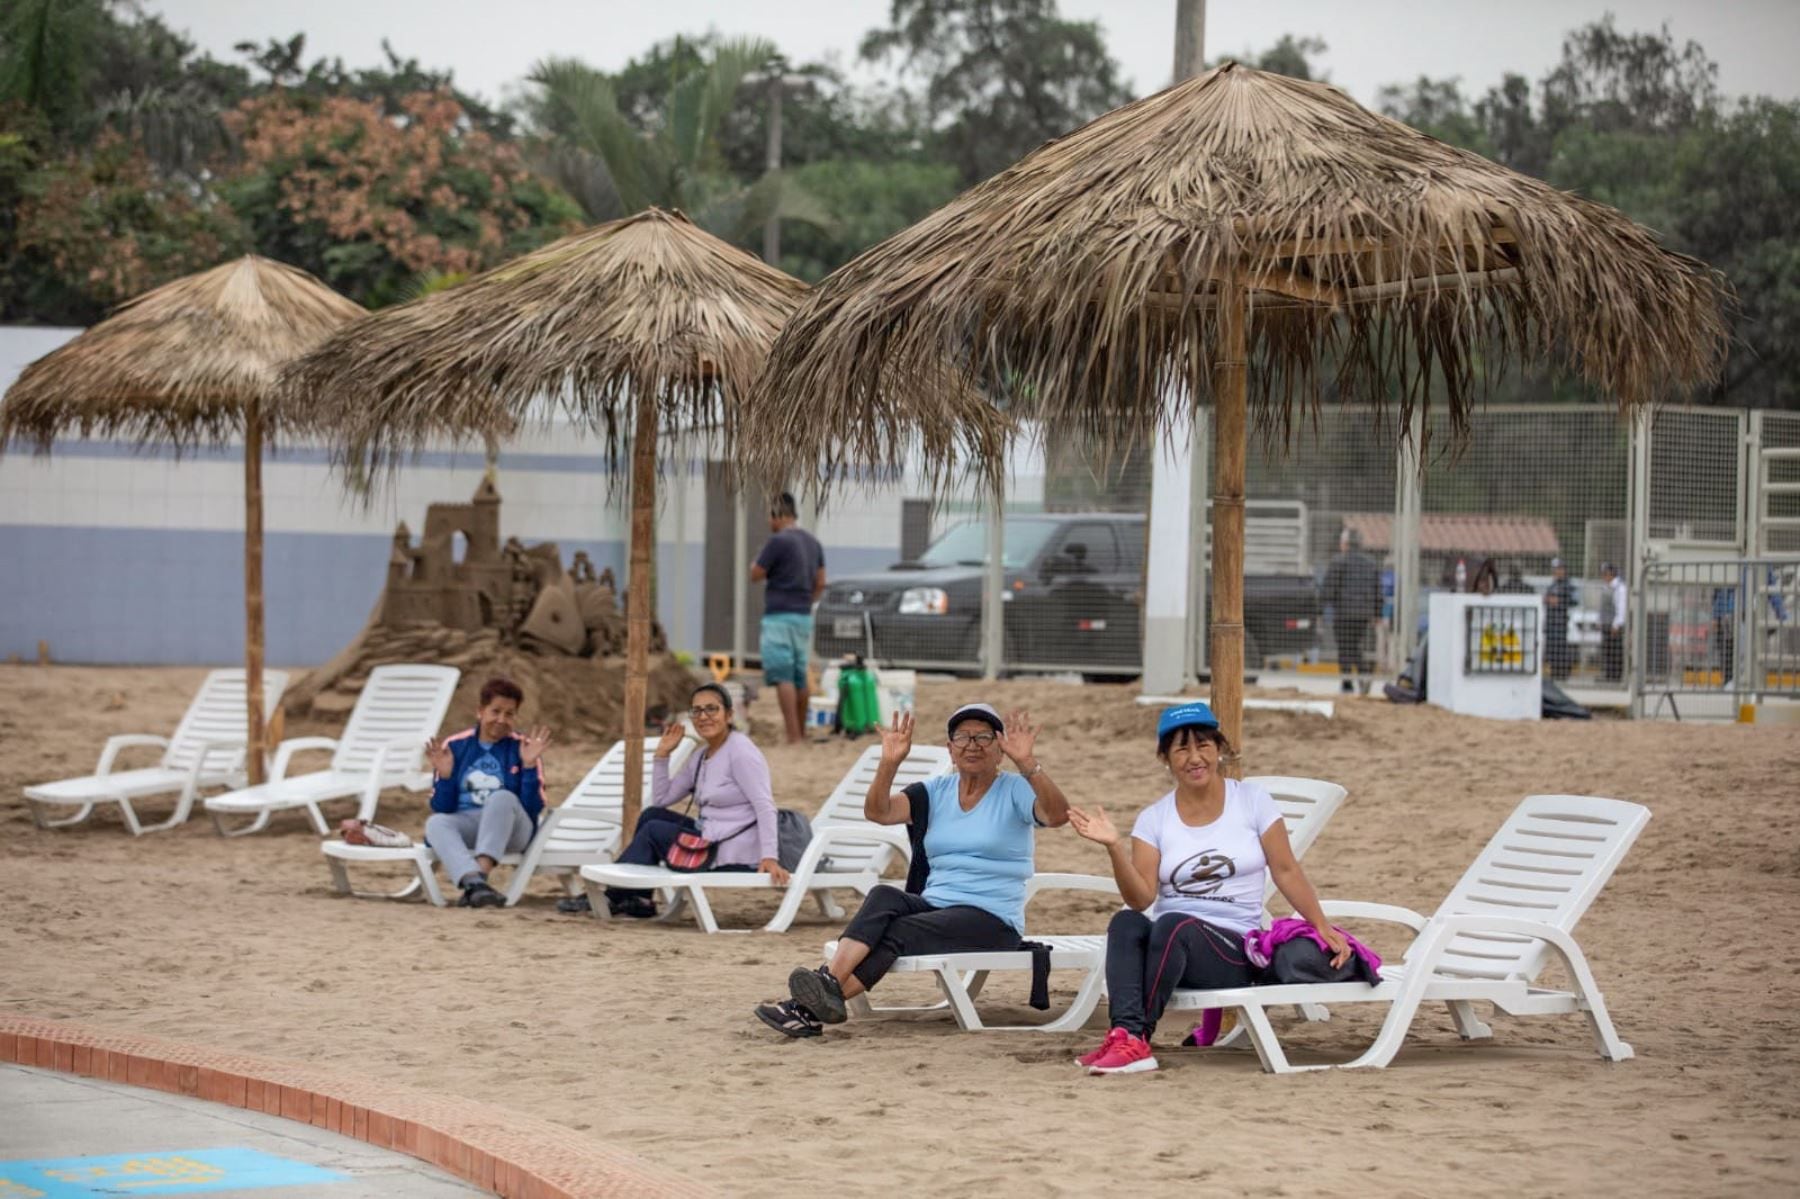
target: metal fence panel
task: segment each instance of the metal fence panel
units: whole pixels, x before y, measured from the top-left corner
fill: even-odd
[[[1771,696],[1800,697],[1800,558],[1754,557],[1688,561],[1657,561],[1646,564],[1638,618],[1645,622],[1639,694],[1654,701],[1645,711],[1656,711],[1660,698],[1687,695],[1731,695],[1739,704]]]

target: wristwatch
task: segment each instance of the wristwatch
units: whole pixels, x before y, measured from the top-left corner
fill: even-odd
[[[1027,772],[1021,772],[1021,778],[1028,780],[1042,772],[1044,768],[1041,760],[1034,760],[1034,764],[1031,770]]]

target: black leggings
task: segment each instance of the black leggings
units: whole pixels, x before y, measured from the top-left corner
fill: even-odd
[[[1222,989],[1254,984],[1256,972],[1244,952],[1242,937],[1190,915],[1169,912],[1153,923],[1140,912],[1128,909],[1118,912],[1109,924],[1105,967],[1110,1009],[1110,1025],[1147,1040],[1153,1032],[1175,988]]]
[[[890,885],[877,885],[869,893],[841,936],[870,946],[870,954],[851,972],[867,988],[871,988],[890,970],[898,957],[918,954],[994,950],[1002,951],[1016,949],[1021,939],[1020,933],[1006,922],[983,909],[969,905],[938,907]]]

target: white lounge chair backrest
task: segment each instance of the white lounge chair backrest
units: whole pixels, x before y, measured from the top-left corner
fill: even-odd
[[[863,815],[865,797],[879,767],[881,747],[876,743],[865,750],[811,820],[815,828],[826,826],[837,828],[879,828]],[[834,842],[830,849],[831,869],[836,872],[870,869],[879,873],[895,851],[886,843],[872,841],[866,844]],[[949,750],[942,746],[915,746],[897,772],[892,788],[897,791],[950,769]]]
[[[545,848],[558,854],[591,849],[598,855],[613,848],[622,824],[626,741],[615,743],[558,806],[562,813]],[[640,749],[644,756],[641,807],[648,807],[652,803],[653,761],[658,738],[643,738]],[[694,746],[692,739],[684,741],[670,756],[670,771],[679,770]]]
[[[1348,791],[1338,784],[1316,779],[1291,776],[1254,776],[1243,781],[1261,786],[1270,793],[1283,817],[1295,856],[1301,859],[1346,797]]]
[[[204,772],[228,772],[242,764],[247,733],[246,671],[239,669],[221,669],[211,671],[171,738],[161,763],[166,768],[184,771],[190,770],[201,752],[207,753]],[[284,671],[264,670],[265,713],[274,711],[285,688],[288,676]],[[202,746],[209,741],[236,742],[239,748],[215,748],[203,751]]]
[[[1614,799],[1564,795],[1529,795],[1513,812],[1438,909],[1438,915],[1476,914],[1534,920],[1569,932],[1600,893],[1651,815],[1644,805]],[[1437,966],[1438,973],[1477,978],[1533,980],[1543,967],[1551,947],[1541,940],[1492,934],[1456,936]]]
[[[388,757],[387,770],[414,774],[422,769],[424,741],[438,735],[461,672],[451,667],[408,664],[375,667],[359,695],[332,759],[331,770],[349,773],[365,773],[376,769],[384,748],[394,740],[412,740],[416,743],[411,754],[403,759]]]

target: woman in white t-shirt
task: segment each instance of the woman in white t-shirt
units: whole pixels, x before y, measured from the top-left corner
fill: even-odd
[[[1264,788],[1223,777],[1220,759],[1231,751],[1209,706],[1196,702],[1165,709],[1159,721],[1157,755],[1173,776],[1175,788],[1141,813],[1128,839],[1120,835],[1102,810],[1070,808],[1070,820],[1079,835],[1106,847],[1120,891],[1129,908],[1118,913],[1109,926],[1106,965],[1111,1029],[1100,1047],[1076,1060],[1092,1073],[1140,1072],[1158,1068],[1149,1040],[1174,990],[1229,988],[1254,984],[1256,972],[1245,952],[1243,936],[1261,924],[1266,875],[1271,875],[1298,915],[1310,922],[1329,947],[1334,967],[1343,965],[1351,951],[1345,939],[1324,917],[1315,893],[1294,856],[1278,809]]]

